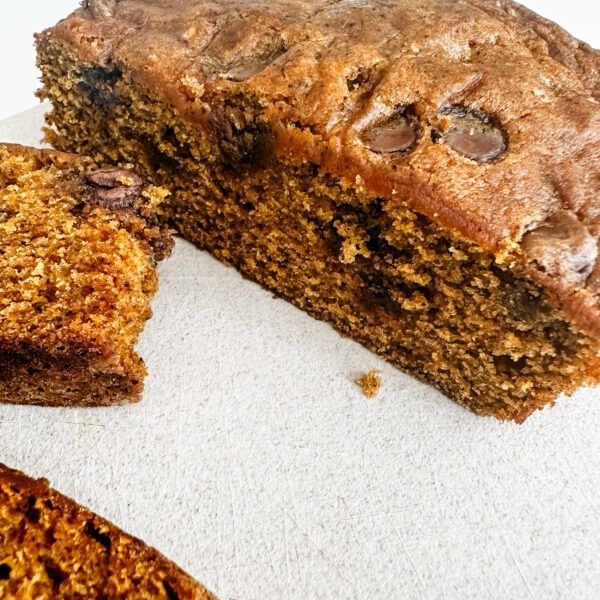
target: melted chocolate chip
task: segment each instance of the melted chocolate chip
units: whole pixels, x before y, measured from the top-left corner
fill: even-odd
[[[585,283],[592,272],[598,255],[598,247],[597,242],[585,225],[580,222],[573,214],[567,211],[560,211],[551,216],[534,230],[525,235],[522,242],[522,247],[526,255],[537,262],[546,273],[552,276],[561,276],[568,280],[581,285]]]
[[[109,210],[121,210],[133,207],[136,199],[141,195],[144,186],[141,179],[135,174],[128,170],[117,168],[111,168],[92,172],[86,175],[86,181],[94,188],[91,198],[92,203]]]
[[[111,189],[100,188],[94,191],[93,198],[93,202],[97,205],[108,210],[121,210],[133,207],[135,201],[140,195],[144,186],[128,187],[123,186]]]
[[[257,62],[248,63],[236,66],[229,70],[226,74],[226,78],[231,81],[238,82],[242,82],[247,80],[260,73],[269,65],[271,61],[255,61]]]
[[[406,109],[396,114],[386,121],[380,122],[363,131],[361,138],[364,146],[373,152],[382,154],[397,153],[407,153],[415,147],[418,141],[419,135],[419,127],[416,117]]]
[[[109,111],[115,107],[121,100],[115,88],[116,84],[122,79],[123,75],[122,71],[117,68],[110,70],[99,67],[87,67],[82,69],[80,75],[81,79],[77,85],[79,90],[88,97],[91,103],[103,110]]]
[[[442,137],[444,142],[460,155],[480,163],[487,163],[497,158],[505,152],[507,146],[505,134],[498,123],[488,114],[481,110],[469,111],[461,107],[455,107],[443,114],[451,120],[450,130]]]
[[[106,188],[114,188],[126,185],[130,187],[140,186],[143,182],[139,176],[131,171],[117,167],[113,168],[103,169],[86,174],[86,181],[94,186]]]
[[[243,82],[257,75],[263,71],[277,59],[287,51],[286,49],[278,49],[278,50],[266,56],[258,57],[252,60],[241,63],[230,68],[228,72],[225,74],[225,78],[234,82]]]
[[[249,105],[242,110],[234,104],[230,105],[226,102],[213,109],[210,118],[210,125],[217,144],[224,160],[229,166],[237,170],[241,168],[248,169],[264,168],[272,159],[273,132],[270,127],[265,121],[262,114],[262,107]]]

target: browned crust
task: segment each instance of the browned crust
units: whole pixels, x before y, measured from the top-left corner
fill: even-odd
[[[144,0],[123,0],[102,7],[95,0],[38,38],[38,44],[65,43],[83,62],[120,68],[160,99],[176,107],[182,116],[211,130],[216,110],[238,94],[257,100],[257,115],[272,135],[272,152],[294,164],[311,161],[348,183],[403,203],[508,261],[540,283],[583,331],[600,338],[600,264],[585,283],[575,283],[561,274],[543,274],[534,258],[522,254],[520,243],[524,235],[560,209],[570,211],[595,238],[600,231],[600,196],[592,180],[583,181],[577,173],[597,167],[600,150],[600,54],[548,21],[509,0],[433,0],[418,7],[408,0],[391,3],[375,0],[341,8],[331,0],[309,3],[302,0],[189,3],[176,0],[161,8]],[[449,103],[477,106],[496,117],[506,130],[509,147],[504,159],[486,166],[455,156],[445,145],[428,142],[438,109]],[[397,104],[412,105],[423,125],[422,142],[411,154],[395,160],[371,152],[360,143],[360,130]],[[274,51],[272,62],[246,81],[231,81],[225,75],[269,52]],[[346,80],[362,68],[370,72],[367,85],[356,97],[346,89]]]
[[[578,333],[561,311],[520,309],[535,297],[544,305],[549,295],[527,281],[513,264],[513,276],[497,266],[489,254],[407,209],[401,198],[389,199],[360,189],[360,184],[342,183],[311,165],[289,168],[289,163],[269,160],[268,143],[261,147],[261,122],[253,120],[255,103],[245,95],[215,107],[211,113],[219,134],[216,140],[188,122],[125,73],[105,92],[112,94],[112,104],[98,111],[94,96],[81,89],[82,73],[91,66],[61,44],[53,42],[40,47],[40,63],[44,67],[47,95],[57,102],[48,122],[55,125],[59,136],[48,134],[60,147],[100,154],[107,161],[136,162],[146,175],[176,190],[167,210],[180,232],[189,240],[239,268],[243,273],[317,317],[331,321],[339,330],[439,388],[454,399],[481,414],[522,421],[534,410],[552,402],[558,394],[598,380],[595,342]],[[457,331],[451,314],[446,321],[433,315],[405,321],[403,298],[411,298],[410,282],[421,281],[426,306],[453,306],[453,291],[437,290],[452,300],[438,303],[429,294],[445,276],[453,283],[467,256],[481,256],[487,266],[475,275],[468,266],[464,281],[488,289],[505,288],[510,297],[496,298],[496,307],[490,310],[488,300],[475,289],[464,293],[474,315],[515,315],[518,322],[493,321],[470,331]],[[426,342],[413,344],[427,328],[411,327],[419,320],[431,327],[428,351],[422,352]],[[430,253],[440,249],[438,234],[450,245],[438,257],[449,270],[432,267],[439,262]],[[404,261],[405,234],[411,235],[413,221],[419,224]],[[424,280],[417,257],[424,258],[422,266],[434,279]],[[101,81],[112,69],[93,71]],[[514,350],[513,333],[521,340],[521,350]],[[534,339],[528,339],[529,327],[535,325]],[[113,123],[109,132],[103,128],[107,119]],[[382,281],[382,271],[394,265]],[[384,334],[377,325],[390,325]],[[388,245],[396,243],[397,257]],[[439,351],[448,355],[431,360]],[[235,121],[243,127],[238,137]],[[419,301],[409,307],[418,311]],[[489,324],[494,333],[486,337]],[[470,346],[465,352],[455,348]]]
[[[142,541],[126,533],[108,521],[79,505],[71,499],[50,488],[49,482],[46,478],[33,479],[21,472],[0,464],[0,485],[9,488],[11,493],[34,497],[39,501],[50,500],[54,507],[58,507],[74,529],[83,529],[87,523],[92,522],[95,528],[107,533],[111,539],[125,538],[132,544],[133,550],[131,554],[135,557],[137,565],[146,565],[147,568],[163,572],[166,580],[180,600],[216,600],[216,597],[171,561],[166,558],[155,549],[148,546]]]

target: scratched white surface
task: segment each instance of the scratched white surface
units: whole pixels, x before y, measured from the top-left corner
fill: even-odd
[[[537,414],[521,427],[471,415],[432,389],[393,369],[362,348],[253,284],[181,240],[172,259],[161,267],[161,290],[154,303],[155,314],[139,346],[150,371],[143,403],[131,407],[97,410],[78,410],[0,407],[0,461],[36,476],[47,476],[57,488],[160,549],[225,599],[279,600],[346,599],[417,600],[596,599],[600,598],[600,391],[583,391],[552,409]],[[39,143],[42,112],[39,108],[0,124],[0,140]],[[383,389],[378,399],[366,400],[352,379],[371,367],[383,371]]]

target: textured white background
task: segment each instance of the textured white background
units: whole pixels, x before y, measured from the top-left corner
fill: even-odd
[[[597,600],[600,596],[600,391],[584,391],[535,416],[521,427],[472,416],[432,390],[378,360],[367,351],[267,293],[181,240],[172,259],[161,267],[161,290],[154,304],[155,312],[139,346],[150,370],[144,402],[136,406],[103,410],[77,410],[0,407],[0,461],[50,480],[59,489],[162,550],[226,599],[521,600]],[[597,47],[597,4],[575,2],[527,2],[557,16]],[[41,109],[0,123],[0,141],[40,142]],[[11,99],[30,104],[33,72],[23,70],[10,91],[0,94],[0,115],[15,111]],[[372,367],[383,371],[383,391],[374,401],[363,398],[352,378]],[[23,0],[7,10],[14,13],[48,4],[41,1]],[[0,49],[5,45],[6,19],[0,20]],[[4,73],[10,61],[2,50],[0,67]]]

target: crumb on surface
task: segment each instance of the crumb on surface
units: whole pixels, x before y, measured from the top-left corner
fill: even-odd
[[[381,386],[381,378],[380,371],[375,370],[371,370],[363,375],[357,382],[357,383],[362,389],[364,396],[368,398],[373,398],[377,396],[380,390]]]

